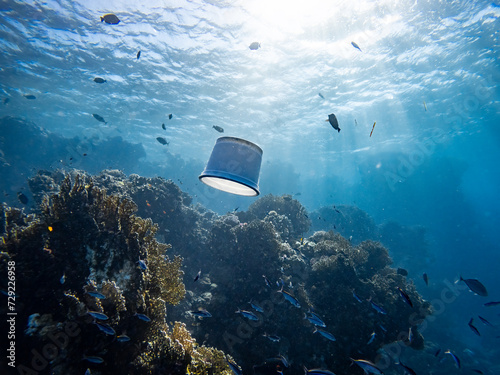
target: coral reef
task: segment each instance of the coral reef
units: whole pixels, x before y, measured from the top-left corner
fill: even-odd
[[[176,324],[170,330],[165,320],[166,306],[178,304],[184,296],[185,288],[182,281],[181,260],[179,256],[169,259],[167,252],[170,247],[155,240],[157,228],[150,219],[142,219],[134,214],[137,208],[132,200],[107,195],[105,191],[95,186],[92,179],[75,174],[72,181],[69,175],[57,183],[47,173],[40,181],[60,185],[60,191],[49,198],[36,188],[37,180],[30,181],[36,196],[44,198],[36,215],[25,215],[16,208],[2,208],[2,233],[0,266],[3,273],[9,261],[15,261],[17,278],[16,287],[17,300],[16,307],[18,327],[27,326],[25,335],[19,334],[16,343],[16,355],[24,360],[19,361],[18,371],[30,371],[35,363],[38,373],[57,374],[84,373],[86,368],[92,368],[92,373],[103,374],[127,373],[142,374],[160,373],[185,374],[190,365],[192,374],[230,374],[224,353],[212,348],[198,347],[187,331]]]

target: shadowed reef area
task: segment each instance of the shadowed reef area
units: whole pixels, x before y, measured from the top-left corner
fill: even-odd
[[[334,231],[318,231],[304,238],[312,223],[304,207],[290,196],[265,196],[254,202],[247,211],[219,215],[191,202],[191,198],[170,180],[129,175],[112,169],[93,176],[75,170],[69,173],[40,171],[28,181],[35,201],[34,210],[30,213],[3,205],[0,214],[0,272],[6,275],[9,262],[15,262],[16,271],[17,351],[19,365],[31,369],[35,363],[40,374],[83,374],[88,367],[95,374],[232,374],[226,360],[236,361],[245,374],[275,374],[278,369],[293,374],[303,374],[303,368],[327,368],[337,373],[361,373],[359,368],[351,367],[350,357],[382,361],[381,347],[398,340],[415,349],[424,348],[424,338],[418,331],[418,324],[431,312],[430,305],[420,297],[413,283],[391,266],[389,254],[381,243],[367,240],[355,244]],[[313,323],[303,317],[312,311],[324,322],[323,332],[316,332]],[[200,319],[190,313],[203,308],[212,316]],[[256,321],[234,312],[239,309],[253,311]],[[399,289],[406,292],[414,307],[403,300]],[[289,359],[287,369],[279,358],[280,354]],[[5,314],[6,304],[2,304],[0,313]],[[192,281],[201,269],[199,281]],[[8,329],[3,320],[1,330]],[[407,338],[411,327],[412,339]]]

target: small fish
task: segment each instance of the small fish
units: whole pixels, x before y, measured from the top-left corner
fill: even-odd
[[[319,98],[325,99],[323,95],[320,93],[317,94],[321,97]]]
[[[480,336],[480,332],[478,330],[473,324],[473,318],[471,318],[468,324],[470,328],[476,335]]]
[[[379,324],[377,325],[380,327],[383,332],[387,332],[387,330],[383,325]]]
[[[261,46],[259,42],[252,42],[249,47],[249,49],[254,50],[258,50]]]
[[[372,136],[376,123],[375,121],[372,127],[372,129],[370,133],[370,138]]]
[[[258,312],[263,313],[264,313],[264,309],[260,306],[256,304],[251,301],[250,302],[250,303],[253,309]]]
[[[409,367],[405,365],[401,362],[397,363],[395,364],[397,364],[404,368],[406,372],[407,373],[411,375],[416,375],[416,372],[412,369]]]
[[[234,374],[235,375],[242,375],[242,371],[238,365],[226,359],[226,361],[229,367]]]
[[[352,293],[352,294],[355,299],[360,303],[362,303],[362,301],[353,290]]]
[[[440,348],[438,349],[437,350],[434,355],[436,357],[441,353],[441,349]]]
[[[147,316],[145,315],[140,313],[136,313],[135,316],[136,316],[141,320],[146,322],[150,322],[152,320]]]
[[[142,271],[143,270],[147,270],[147,266],[144,260],[139,259],[138,262],[138,264]]]
[[[500,305],[500,301],[494,301],[486,303],[485,302],[484,306],[488,307]]]
[[[220,133],[223,133],[224,131],[224,129],[222,127],[214,125],[213,128]]]
[[[356,118],[355,120],[355,124],[357,127],[358,124]]]
[[[126,342],[130,341],[130,337],[129,337],[126,335],[120,335],[116,337],[117,341],[120,342]]]
[[[93,81],[100,84],[107,82],[105,79],[99,77],[95,77]]]
[[[357,49],[361,52],[362,52],[362,51],[359,46],[356,42],[352,41],[351,43],[353,47]]]
[[[448,354],[453,358],[454,362],[455,360],[456,367],[460,369],[461,367],[460,359],[453,353],[449,350],[448,350],[443,353]]]
[[[242,310],[238,308],[238,310],[234,313],[239,313],[246,318],[253,321],[258,321],[259,319],[254,313],[250,311]]]
[[[100,299],[106,299],[106,296],[96,291],[89,291],[86,293],[93,297]]]
[[[107,324],[105,324],[95,323],[99,329],[103,332],[108,335],[115,335],[116,333],[114,329],[110,326]]]
[[[198,281],[199,277],[200,279],[201,274],[201,270],[199,270],[199,271],[195,277],[194,280],[194,282]]]
[[[104,21],[105,23],[114,25],[119,23],[120,21],[116,15],[111,13],[109,13],[102,16],[101,15],[100,19],[102,23]]]
[[[471,371],[473,371],[479,374],[484,374],[481,370],[475,369],[471,369]]]
[[[339,127],[339,125],[336,117],[334,113],[328,115],[328,119],[324,121],[328,121],[334,129],[340,132],[341,130]]]
[[[371,335],[369,341],[368,340],[367,345],[369,345],[373,342],[376,337],[376,335],[375,330]]]
[[[137,52],[136,58],[138,61],[141,55],[141,51],[140,50]]]
[[[266,286],[271,287],[271,283],[269,279],[264,275],[261,276],[264,278],[266,285]]]
[[[427,286],[428,286],[428,280],[429,282],[428,277],[428,275],[424,272],[422,276],[424,281]]]
[[[17,195],[18,200],[23,204],[25,205],[28,204],[28,200],[29,201],[25,194],[21,192],[18,192]]]
[[[168,116],[168,118],[170,121],[173,117],[173,115],[171,112]]]
[[[23,95],[26,99],[33,100],[37,99],[35,98],[37,97],[31,94],[25,94],[27,95]]]
[[[464,281],[471,291],[481,296],[488,296],[488,293],[485,287],[479,280],[475,279],[463,279],[461,275],[460,277],[460,281]]]
[[[380,306],[376,304],[372,301],[370,299],[370,303],[373,309],[374,309],[379,313],[383,314],[387,314],[386,310]]]
[[[367,360],[357,359],[359,360],[353,359],[351,357],[351,360],[364,370],[366,374],[372,373],[373,374],[384,374],[381,370],[377,368],[375,364]]]
[[[164,123],[162,123],[162,129],[165,130],[166,130],[166,127]]]
[[[96,356],[84,356],[83,359],[89,362],[97,364],[100,364],[104,362],[103,358]]]
[[[310,322],[316,326],[323,327],[323,328],[327,326],[326,325],[320,317],[315,313],[311,311],[310,310],[310,316],[308,316],[306,312],[304,315],[304,319],[308,319]]]
[[[399,290],[401,296],[406,303],[411,307],[413,307],[413,304],[409,296],[404,290],[399,287],[396,288]]]
[[[60,279],[59,282],[60,280],[60,284],[64,284],[66,280],[66,276],[64,272]]]
[[[408,339],[409,343],[412,343],[413,341],[414,336],[413,334],[412,327],[410,327],[408,333]]]
[[[478,316],[481,321],[486,325],[492,327],[494,327],[489,321],[484,318],[480,316]]]
[[[84,375],[91,375],[91,371],[88,367]]]
[[[336,341],[336,339],[332,333],[319,329],[315,326],[314,329],[313,333],[319,332],[321,335],[331,341]]]
[[[102,122],[106,124],[107,124],[107,123],[102,116],[101,116],[97,114],[92,114],[92,115],[97,121]]]
[[[304,371],[306,375],[335,375],[334,373],[328,370],[320,369],[311,369],[309,370],[305,367],[304,366]]]
[[[202,318],[208,318],[213,316],[205,309],[200,309],[198,310],[189,312],[193,315]]]
[[[300,304],[296,298],[289,293],[283,290],[283,286],[282,289],[279,291],[278,292],[282,293],[286,300],[290,302],[291,304],[297,308],[301,308]]]
[[[168,142],[167,142],[165,138],[161,137],[157,137],[156,139],[160,144],[164,145],[168,145],[170,143]]]
[[[95,311],[88,311],[88,314],[95,318],[99,320],[108,320],[108,316],[103,313]]]
[[[262,336],[267,338],[271,341],[275,342],[279,342],[281,338],[279,336],[275,335],[269,335],[266,333],[265,332]]]
[[[427,108],[425,100],[424,99],[423,103],[425,111],[427,111]]]

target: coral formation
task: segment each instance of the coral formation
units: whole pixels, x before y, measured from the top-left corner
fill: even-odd
[[[38,215],[25,215],[16,208],[2,208],[2,240],[0,244],[2,273],[8,261],[15,261],[17,275],[16,294],[19,294],[16,309],[19,326],[27,325],[26,335],[19,335],[16,349],[19,360],[18,371],[29,371],[33,363],[40,360],[38,372],[55,374],[84,373],[87,367],[100,374],[130,373],[139,374],[164,373],[185,374],[188,366],[194,366],[191,373],[229,373],[223,352],[211,348],[198,349],[188,332],[176,325],[170,330],[165,320],[166,306],[180,303],[185,293],[179,255],[170,260],[167,251],[170,246],[157,242],[155,236],[157,228],[150,219],[143,219],[135,215],[136,206],[131,200],[107,195],[105,191],[95,186],[93,180],[76,174],[73,183],[68,175],[60,183],[60,192],[42,200]],[[48,354],[46,347],[60,343],[60,347]],[[126,341],[117,340],[117,336],[127,337]],[[52,180],[46,173],[43,181]],[[36,293],[31,292],[36,284]],[[65,341],[57,342],[63,336]]]

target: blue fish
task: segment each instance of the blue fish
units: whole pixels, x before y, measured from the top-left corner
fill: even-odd
[[[493,324],[492,324],[487,320],[484,318],[480,316],[478,316],[481,321],[486,325],[492,327],[494,327]]]
[[[147,316],[143,314],[137,313],[134,315],[136,316],[141,320],[142,320],[146,322],[150,322],[152,320]]]
[[[266,286],[271,287],[271,283],[269,279],[264,275],[261,276],[263,277],[266,284]]]
[[[108,316],[103,313],[94,311],[88,311],[88,314],[95,318],[99,320],[108,320]]]
[[[387,314],[386,310],[380,306],[376,304],[372,301],[370,299],[370,303],[373,309],[374,309],[379,313],[383,314]]]
[[[269,335],[266,333],[264,333],[263,336],[274,342],[278,342],[280,341],[280,337],[276,335]]]
[[[83,359],[89,362],[97,364],[100,364],[104,362],[103,358],[96,356],[84,356]]]
[[[370,345],[374,340],[376,336],[376,334],[374,331],[371,335],[371,336],[368,342],[367,341],[367,345]]]
[[[143,270],[146,270],[147,268],[147,266],[145,262],[144,261],[144,260],[139,259],[138,263],[140,268]]]
[[[304,315],[304,319],[308,319],[310,322],[316,326],[322,327],[326,327],[326,325],[318,315],[312,312],[310,312],[311,316],[307,316],[307,314]]]
[[[471,318],[468,324],[470,328],[476,335],[480,336],[480,332],[478,330],[473,324],[473,318]]]
[[[126,342],[130,341],[130,337],[129,337],[126,335],[120,335],[116,337],[117,341],[120,342]]]
[[[251,301],[250,302],[250,303],[253,309],[257,311],[258,312],[263,313],[264,311],[264,309],[260,306],[256,304]]]
[[[88,367],[84,375],[91,375],[91,372],[89,368]]]
[[[406,303],[411,307],[413,307],[412,301],[411,301],[409,296],[404,290],[399,287],[396,288],[399,290],[401,296]]]
[[[238,310],[234,313],[239,313],[249,320],[258,321],[259,319],[254,313],[250,311],[242,310],[238,308]]]
[[[351,360],[364,370],[365,374],[370,374],[368,373],[377,374],[384,374],[381,370],[376,367],[376,365],[371,362],[367,360],[357,359],[359,360],[353,359],[351,357]]]
[[[189,312],[193,315],[202,318],[208,318],[213,316],[206,310],[204,309],[200,309],[198,310]]]
[[[351,43],[353,47],[357,49],[362,52],[360,47],[359,46],[356,42],[352,41]]]
[[[116,333],[114,329],[110,326],[107,324],[105,324],[95,323],[99,329],[103,332],[108,335],[115,335]]]
[[[336,341],[336,339],[333,334],[330,333],[326,331],[319,329],[316,327],[314,327],[314,329],[313,333],[319,332],[321,335],[331,341]]]
[[[283,290],[283,288],[278,292],[282,293],[286,300],[290,302],[291,304],[297,308],[301,308],[300,304],[296,298],[294,297],[289,293]]]
[[[352,293],[352,294],[355,299],[360,303],[362,303],[362,301],[353,290]]]
[[[107,297],[102,294],[96,291],[89,291],[86,293],[93,297],[100,299],[107,299],[105,298]]]
[[[242,371],[237,364],[234,363],[226,359],[226,361],[228,365],[234,374],[235,375],[242,375]]]
[[[449,350],[448,350],[443,353],[448,354],[453,358],[454,362],[455,360],[456,367],[460,369],[461,367],[460,359],[453,353]]]
[[[320,369],[313,369],[309,370],[305,367],[304,366],[304,371],[306,375],[335,375],[334,373],[328,370]]]

